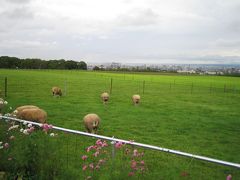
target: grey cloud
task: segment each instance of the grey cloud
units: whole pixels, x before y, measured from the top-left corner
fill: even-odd
[[[133,2],[135,0],[122,0],[122,2],[128,4]]]
[[[4,33],[5,35],[6,33],[8,34],[12,32],[14,35],[19,33],[20,32],[24,29],[31,26],[32,27],[37,22],[32,21],[33,18],[34,20],[34,12],[32,11],[28,8],[24,6],[22,7],[18,7],[10,8],[0,13],[0,23],[1,21],[0,28],[0,34]]]
[[[33,18],[34,16],[34,12],[33,12],[29,9],[26,7],[18,7],[20,8],[15,8],[9,11],[9,10],[2,13],[1,14],[2,17],[4,17],[8,18],[12,20],[17,19],[24,19]]]
[[[204,4],[201,0],[197,2],[194,8],[195,12],[196,13],[202,16],[209,17],[214,20],[211,24],[215,31],[219,31],[230,32],[230,31],[235,32],[239,31],[240,27],[240,18],[239,20],[240,14],[240,1],[238,0],[233,0],[229,1],[205,1]]]
[[[223,47],[231,47],[229,48],[235,47],[239,47],[240,49],[240,38],[239,40],[233,39],[235,40],[228,40],[220,39],[216,41],[215,44],[216,46]]]
[[[120,24],[118,25],[129,26],[145,26],[152,25],[158,23],[159,19],[159,15],[152,10],[153,9],[147,8],[149,9],[133,9],[125,14],[122,15],[117,18],[116,21]]]
[[[240,56],[224,56],[216,55],[214,56],[205,56],[193,57],[189,58],[187,57],[183,58],[191,62],[195,62],[200,63],[198,62],[206,63],[223,64],[239,64],[240,62]]]
[[[33,49],[35,48],[44,47],[48,46],[47,47],[55,46],[56,44],[56,42],[45,42],[33,40],[2,40],[4,41],[0,41],[1,43],[0,47],[3,48],[9,49],[14,48],[19,48],[23,49],[25,48],[29,49],[27,48],[33,48]]]
[[[25,4],[30,2],[32,0],[5,0],[6,2],[18,4]]]
[[[240,56],[221,56],[217,55],[207,56],[200,56],[176,55],[150,56],[152,55],[148,56],[130,56],[126,57],[129,58],[129,61],[143,62],[154,63],[170,63],[189,64],[240,64]]]

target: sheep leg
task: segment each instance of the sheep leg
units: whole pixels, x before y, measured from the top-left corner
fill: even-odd
[[[91,133],[91,131],[88,127],[86,128],[88,133]]]

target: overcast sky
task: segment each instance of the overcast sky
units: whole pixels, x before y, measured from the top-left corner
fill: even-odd
[[[240,63],[240,0],[0,0],[0,56],[6,55],[20,57],[20,58],[33,57],[45,59],[62,59],[83,60],[87,62],[110,62],[135,63]]]

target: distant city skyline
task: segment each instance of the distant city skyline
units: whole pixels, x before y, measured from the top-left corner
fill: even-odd
[[[225,1],[213,0],[170,0],[166,1],[160,0],[104,0],[100,1],[96,0],[70,0],[66,1],[62,0],[1,0],[0,5],[0,56],[13,56],[21,58],[62,59],[80,61],[82,60],[88,63],[109,63],[113,62],[126,63],[167,64],[240,64],[240,0]]]

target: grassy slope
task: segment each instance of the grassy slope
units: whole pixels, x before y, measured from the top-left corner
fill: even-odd
[[[79,71],[50,71],[0,70],[1,86],[3,83],[3,77],[7,76],[9,85],[7,99],[12,107],[16,107],[25,104],[34,104],[39,106],[46,110],[48,114],[48,122],[55,125],[85,131],[81,120],[85,114],[93,112],[98,114],[102,120],[100,131],[99,133],[103,135],[126,139],[133,139],[136,141],[168,148],[176,149],[187,152],[240,163],[239,145],[240,133],[240,113],[239,109],[240,101],[240,92],[239,94],[240,83],[239,78],[233,77],[205,76],[185,76],[130,74],[102,73]],[[194,178],[204,179],[205,174],[211,179],[222,177],[228,172],[237,173],[231,169],[222,169],[222,167],[210,164],[202,164],[194,159],[194,163],[186,159],[155,152],[149,154],[149,167],[150,171],[149,178],[163,177],[172,177],[176,179],[178,173],[184,169],[188,169]],[[110,83],[110,78],[113,78],[113,92],[108,106],[103,106],[100,100],[100,93],[106,90],[109,91]],[[59,86],[65,91],[66,86],[66,95],[61,98],[53,98],[51,95],[51,87],[56,85]],[[137,107],[132,106],[130,96],[135,93],[139,93],[142,97],[142,104]],[[236,91],[224,93],[224,87],[225,83],[227,87],[235,88]],[[145,79],[145,94],[142,93],[142,87]],[[159,160],[164,162],[159,164]],[[187,165],[191,162],[190,166]]]

